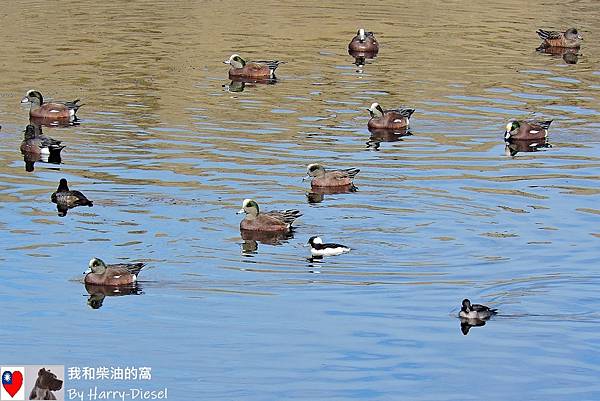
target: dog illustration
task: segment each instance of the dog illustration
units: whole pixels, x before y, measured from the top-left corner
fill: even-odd
[[[56,375],[49,370],[43,368],[38,371],[38,377],[32,390],[29,397],[29,400],[56,400],[56,398],[52,391],[57,391],[61,389],[64,381],[57,379]]]

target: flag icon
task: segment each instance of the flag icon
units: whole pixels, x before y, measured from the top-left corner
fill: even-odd
[[[0,367],[2,386],[0,389],[0,400],[5,401],[21,401],[25,400],[24,381],[24,367]]]

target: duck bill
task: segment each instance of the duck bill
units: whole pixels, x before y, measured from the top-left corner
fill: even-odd
[[[231,64],[230,60],[226,60],[222,62],[225,64]]]
[[[244,209],[243,208],[241,209],[240,210],[235,213],[237,214],[241,214],[245,213]]]
[[[83,274],[87,274],[92,273],[92,272],[91,268],[88,268],[87,270],[83,272]]]
[[[29,101],[30,100],[26,97],[25,97],[19,102],[22,103],[28,103]]]
[[[302,182],[304,182],[311,179],[311,177],[307,175],[302,178]]]

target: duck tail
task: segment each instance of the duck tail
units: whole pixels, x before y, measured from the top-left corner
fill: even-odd
[[[549,39],[552,35],[552,33],[553,32],[540,29],[539,28],[536,32],[539,37],[543,40]]]
[[[409,108],[405,108],[401,110],[401,114],[406,117],[410,119],[412,115],[415,111],[415,109]]]
[[[352,168],[344,170],[348,175],[350,178],[354,178],[360,171],[360,169],[356,168]]]
[[[539,124],[543,129],[548,129],[553,120],[549,120],[545,121],[540,121]]]

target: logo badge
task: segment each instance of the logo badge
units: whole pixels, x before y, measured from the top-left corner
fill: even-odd
[[[23,383],[24,379],[23,373],[25,368],[21,367],[2,367],[0,370],[1,374],[2,388],[0,388],[0,400],[25,400]]]

